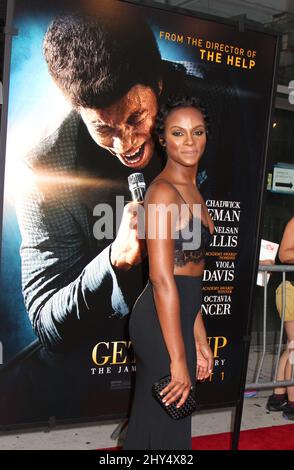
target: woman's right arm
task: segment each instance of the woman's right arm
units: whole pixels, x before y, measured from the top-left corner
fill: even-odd
[[[281,262],[283,263],[294,264],[294,216],[288,223],[285,229],[282,239],[279,251],[279,257]]]
[[[181,328],[180,313],[180,304],[178,292],[173,273],[174,269],[174,238],[173,234],[176,220],[168,209],[169,204],[174,204],[174,208],[176,209],[174,190],[167,184],[163,182],[158,182],[150,187],[145,196],[145,218],[146,238],[149,260],[149,276],[153,291],[155,304],[164,339],[170,358],[171,383],[163,389],[163,393],[166,403],[169,404],[181,397],[178,406],[182,405],[188,396],[191,385],[191,380],[187,365],[185,349]]]

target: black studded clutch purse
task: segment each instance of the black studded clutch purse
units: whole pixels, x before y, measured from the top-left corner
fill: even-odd
[[[188,396],[185,402],[180,408],[175,407],[180,400],[180,398],[167,406],[163,402],[162,400],[164,397],[160,395],[160,392],[169,384],[171,380],[171,376],[167,375],[156,382],[152,386],[152,395],[168,414],[171,418],[176,419],[181,419],[191,414],[195,411],[196,407],[195,391],[193,387],[192,387]]]

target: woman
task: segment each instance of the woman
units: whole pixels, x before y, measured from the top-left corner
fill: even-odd
[[[279,362],[277,380],[282,381],[291,380],[294,356],[294,272],[289,272],[286,276],[286,297],[284,325],[287,338],[287,347],[280,357]],[[294,386],[289,387],[278,387],[274,389],[274,393],[269,398],[266,406],[269,411],[283,411],[283,416],[288,419],[294,420]],[[283,235],[279,250],[279,258],[282,263],[294,264],[294,216],[287,224],[285,229]],[[282,317],[282,283],[276,290],[276,301],[278,312]]]
[[[163,389],[162,398],[166,406],[179,399],[178,406],[182,406],[196,380],[204,380],[209,377],[213,367],[213,356],[207,341],[207,337],[201,314],[202,286],[202,278],[204,267],[204,255],[215,227],[196,184],[198,164],[205,149],[207,137],[207,118],[206,113],[196,98],[182,97],[171,99],[161,107],[156,122],[156,132],[160,143],[166,151],[167,161],[163,171],[153,180],[146,193],[144,202],[146,239],[149,261],[149,281],[134,305],[130,319],[129,330],[136,357],[136,382],[134,399],[125,442],[123,449],[191,449],[191,416],[174,421],[156,401],[151,393],[152,384],[165,375],[171,374],[171,382]],[[184,230],[189,222],[201,233],[201,244],[191,249],[185,248]],[[152,216],[151,208],[168,207],[178,208],[180,216],[174,217],[169,211],[165,220],[159,210]],[[161,232],[164,219],[165,235]],[[200,214],[195,210],[201,208]],[[192,237],[197,235],[194,230]],[[188,210],[181,210],[182,206]]]

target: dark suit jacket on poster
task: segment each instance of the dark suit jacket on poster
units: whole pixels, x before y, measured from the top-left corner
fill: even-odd
[[[31,153],[26,162],[33,172],[35,180],[28,178],[29,184],[26,194],[18,201],[17,210],[22,238],[21,250],[23,291],[26,306],[34,329],[43,344],[52,349],[68,349],[71,344],[78,344],[99,325],[99,316],[109,317],[115,314],[123,318],[130,310],[118,282],[119,271],[114,269],[110,261],[111,240],[96,240],[93,235],[94,216],[93,209],[98,202],[110,203],[115,210],[115,194],[131,197],[126,193],[127,183],[126,177],[131,171],[126,172],[117,158],[107,154],[95,144],[93,157],[86,152],[81,140],[85,143],[86,131],[78,114],[73,111],[64,121],[58,130]],[[106,176],[105,171],[110,160],[112,168]]]

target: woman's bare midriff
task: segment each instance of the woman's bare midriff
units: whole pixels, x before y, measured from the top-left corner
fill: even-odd
[[[203,275],[203,273],[205,265],[205,261],[201,259],[201,261],[196,264],[197,263],[189,262],[187,263],[183,266],[174,266],[174,275],[178,275],[193,276],[197,277]]]

